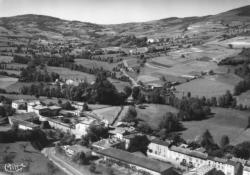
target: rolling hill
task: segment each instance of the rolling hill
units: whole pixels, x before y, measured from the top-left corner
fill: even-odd
[[[147,36],[156,38],[172,36],[176,36],[187,33],[188,34],[204,35],[204,31],[207,32],[211,29],[224,29],[231,26],[240,25],[250,25],[250,6],[246,6],[215,15],[200,17],[193,17],[179,18],[175,17],[139,23],[129,23],[113,25],[102,25],[77,21],[69,21],[53,17],[31,14],[9,17],[0,18],[0,36],[3,36],[40,38],[48,40],[55,40],[64,41],[79,40],[88,43],[96,43],[100,42],[104,45],[103,41],[119,39],[127,35],[134,35],[137,37]],[[223,31],[218,35],[223,34]]]

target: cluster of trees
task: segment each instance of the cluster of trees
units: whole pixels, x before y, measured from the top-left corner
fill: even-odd
[[[81,83],[77,86],[70,86],[66,85],[62,87],[58,86],[48,86],[42,83],[38,84],[33,84],[29,86],[24,86],[20,88],[20,92],[23,94],[52,97],[63,98],[76,101],[85,101],[89,103],[97,103],[115,105],[119,105],[124,104],[127,97],[126,93],[122,92],[118,92],[118,91],[112,83],[106,78],[105,74],[101,73],[98,73],[96,79],[95,83],[91,85],[92,84],[86,83],[88,82]]]
[[[26,64],[28,64],[29,61],[31,61],[31,57],[26,55],[23,56],[19,55],[14,55],[13,60],[15,63]]]
[[[111,46],[130,46],[130,47],[132,46],[143,47],[147,46],[147,37],[136,38],[134,35],[128,35],[124,36],[115,36],[111,38],[109,38],[105,41]]]
[[[95,142],[99,140],[104,138],[108,138],[109,134],[108,133],[108,128],[101,125],[96,126],[94,125],[92,126],[90,126],[88,130],[86,135],[82,136],[80,143],[81,145],[85,146],[89,146],[90,143]]]
[[[5,71],[0,71],[0,75],[11,77],[18,78],[20,77],[18,75],[13,73],[9,73]]]
[[[204,147],[210,156],[223,157],[227,157],[229,158],[235,156],[233,157],[241,158],[246,160],[250,158],[250,142],[248,141],[243,142],[238,144],[234,146],[230,144],[230,140],[228,136],[227,135],[223,135],[220,140],[218,145],[214,140],[213,137],[210,132],[209,130],[206,130],[201,136],[199,139],[194,142],[189,143],[189,147],[200,147],[200,146]]]
[[[12,109],[11,104],[11,100],[3,96],[0,96],[0,103],[2,103],[2,105],[0,105],[0,123],[4,123],[7,122],[8,118],[6,117],[9,116],[13,115],[15,111]]]
[[[130,142],[128,150],[130,152],[134,152],[139,151],[146,155],[147,154],[148,146],[150,142],[146,135],[137,135],[131,139]]]
[[[65,56],[61,58],[55,57],[46,59],[48,60],[46,61],[48,66],[52,66],[59,67],[61,66],[66,67],[64,66],[70,63],[73,63],[74,62],[74,58],[69,56],[65,57]]]
[[[87,67],[82,65],[76,64],[69,64],[64,67],[66,67],[72,70],[74,70],[87,73],[91,74],[95,74],[95,75],[99,73],[100,72],[104,72],[107,77],[112,77],[110,78],[117,79],[123,81],[128,82],[130,81],[128,77],[124,76],[117,77],[116,72],[108,71],[110,70],[105,70],[101,67]]]
[[[250,90],[250,80],[244,80],[240,81],[235,87],[234,90],[234,95],[240,95],[242,93],[248,91],[246,90]]]
[[[134,106],[129,106],[129,108],[127,112],[123,118],[122,119],[123,122],[137,122],[138,121],[137,116],[137,112]]]
[[[234,92],[235,95],[239,95],[244,92],[245,92],[250,89],[250,69],[248,64],[243,64],[243,65],[238,67],[238,68],[235,69],[235,74],[243,78],[245,80],[240,81],[235,87]]]
[[[49,73],[44,65],[36,66],[37,65],[30,63],[27,67],[22,69],[20,75],[19,81],[24,82],[35,82],[33,81],[40,82],[52,82],[59,78],[59,74],[53,72]]]
[[[234,69],[236,70],[234,71],[236,75],[237,75],[245,79],[249,79],[250,75],[250,69],[248,64],[245,64],[241,65]]]
[[[233,57],[229,57],[225,59],[224,59],[218,64],[221,65],[232,65],[234,66],[242,64],[246,64],[250,63],[250,60],[248,59],[250,56],[250,49],[248,48],[243,48],[242,50],[237,56]]]
[[[93,60],[98,61],[112,63],[116,63],[122,61],[122,58],[116,58],[120,55],[116,54],[116,53],[117,52],[113,53],[113,52],[107,54],[115,54],[117,55],[114,56],[110,56],[104,57],[106,56],[99,56],[103,54],[102,52],[101,54],[97,56],[93,55],[94,54],[96,53],[93,53],[86,51],[87,53],[82,54],[82,57],[79,58]]]
[[[34,147],[40,150],[47,146],[49,143],[45,134],[42,130],[38,129],[32,130],[20,130],[18,129],[18,125],[14,124],[11,130],[5,131],[0,132],[0,139],[1,143],[9,143],[19,141],[30,141]]]

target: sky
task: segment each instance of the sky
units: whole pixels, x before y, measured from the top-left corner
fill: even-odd
[[[147,21],[171,17],[176,17],[199,16],[216,14],[222,12],[235,8],[247,5],[250,5],[250,0],[0,0],[0,17],[5,17],[26,14],[38,14],[58,17],[63,19],[72,20],[102,24],[113,24],[131,22],[138,22]]]

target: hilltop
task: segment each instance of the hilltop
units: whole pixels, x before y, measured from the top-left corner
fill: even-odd
[[[198,35],[204,35],[204,28],[210,29],[225,28],[229,26],[249,24],[250,6],[246,6],[215,15],[200,17],[193,17],[179,18],[175,17],[145,22],[135,23],[130,23],[111,25],[104,25],[75,21],[69,21],[53,17],[40,15],[31,14],[9,17],[0,18],[0,36],[18,36],[36,38],[40,38],[48,40],[70,41],[71,40],[80,40],[86,43],[96,43],[105,41],[109,40],[112,41],[120,39],[127,35],[134,35],[137,37],[142,37],[144,36],[156,38],[171,36],[177,36],[183,34],[187,34],[194,33]],[[195,32],[190,30],[197,27],[201,29]]]

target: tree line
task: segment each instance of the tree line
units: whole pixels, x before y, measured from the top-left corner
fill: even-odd
[[[124,104],[127,97],[126,93],[122,92],[118,92],[118,91],[115,87],[107,78],[104,72],[99,72],[96,77],[96,80],[94,84],[90,84],[87,82],[81,83],[77,86],[75,86],[65,85],[61,87],[59,84],[55,86],[48,86],[42,83],[38,84],[39,85],[33,84],[29,86],[23,86],[19,91],[23,94],[39,96],[55,97],[60,98],[65,98],[70,100],[79,101],[84,101],[90,103],[97,103],[115,105],[119,105]]]

